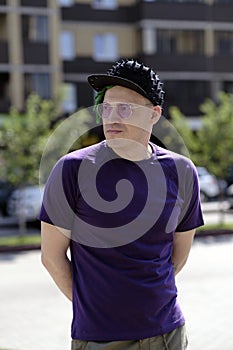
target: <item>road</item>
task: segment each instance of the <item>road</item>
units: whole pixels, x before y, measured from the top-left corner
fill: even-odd
[[[39,251],[20,253],[21,254],[0,254],[0,269],[1,273],[0,286],[0,308],[1,312],[0,333],[0,348],[19,350],[70,350],[70,339],[71,303],[63,297],[54,284],[48,274],[41,265]],[[190,341],[190,350],[233,350],[233,321],[232,317],[233,311],[233,254],[233,236],[228,237],[208,238],[195,241],[187,265],[177,278],[177,282],[179,293],[179,299],[186,318]]]

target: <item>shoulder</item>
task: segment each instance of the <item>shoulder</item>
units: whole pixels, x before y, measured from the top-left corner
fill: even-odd
[[[105,145],[104,142],[101,142],[96,144],[77,150],[76,150],[67,154],[59,160],[73,163],[71,162],[79,162],[85,159],[91,158],[91,157],[96,155],[103,149],[105,149]]]
[[[81,164],[83,160],[89,160],[89,163],[94,162],[101,150],[106,148],[102,141],[100,143],[71,152],[61,157],[55,164],[50,174],[50,178],[54,178],[56,176],[68,177],[72,176],[76,176],[79,170]]]
[[[169,150],[156,145],[153,145],[155,152],[155,156],[157,160],[160,164],[165,172],[168,174],[176,176],[177,176],[178,173],[179,178],[187,179],[188,178],[197,178],[197,171],[196,167],[191,159],[186,156],[173,152]]]
[[[180,166],[184,168],[190,169],[196,171],[196,168],[192,160],[186,156],[176,153],[164,148],[155,145],[157,159],[160,161],[165,161],[173,163]]]
[[[65,155],[58,160],[57,164],[64,166],[66,168],[78,167],[81,163],[84,160],[88,160],[92,162],[95,162],[99,154],[104,152],[105,148],[106,148],[104,142],[101,142],[96,144],[77,150],[76,150]]]

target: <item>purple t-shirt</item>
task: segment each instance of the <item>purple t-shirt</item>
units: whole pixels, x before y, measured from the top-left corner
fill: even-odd
[[[195,167],[189,159],[166,150],[151,143],[153,154],[149,159],[135,162],[120,158],[103,142],[68,154],[59,160],[51,173],[46,185],[43,202],[39,219],[48,223],[71,230],[72,238],[70,246],[73,284],[73,306],[72,339],[106,341],[140,339],[167,333],[185,323],[184,318],[177,301],[177,294],[171,257],[172,257],[174,231],[186,231],[203,225],[199,196],[199,185]]]

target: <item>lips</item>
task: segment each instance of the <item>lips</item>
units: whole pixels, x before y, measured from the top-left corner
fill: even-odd
[[[107,133],[113,135],[121,133],[123,131],[121,126],[117,123],[113,124],[111,124],[105,125],[105,129]]]
[[[109,134],[118,134],[122,132],[121,130],[109,129],[105,131]]]

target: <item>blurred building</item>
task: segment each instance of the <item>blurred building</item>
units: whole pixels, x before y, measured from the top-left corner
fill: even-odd
[[[111,66],[112,62],[122,57],[137,58],[156,69],[165,83],[166,101],[163,112],[168,117],[168,106],[177,105],[194,123],[194,127],[200,113],[198,107],[206,97],[216,98],[217,92],[221,90],[233,93],[233,0],[158,0],[147,1],[123,0],[0,0],[0,113],[7,113],[11,105],[23,110],[26,97],[33,90],[44,98],[53,98],[59,87],[63,87],[66,93],[66,99],[63,104],[64,111],[70,113],[79,107],[92,105],[94,94],[86,81],[87,75],[97,72],[102,74]]]

